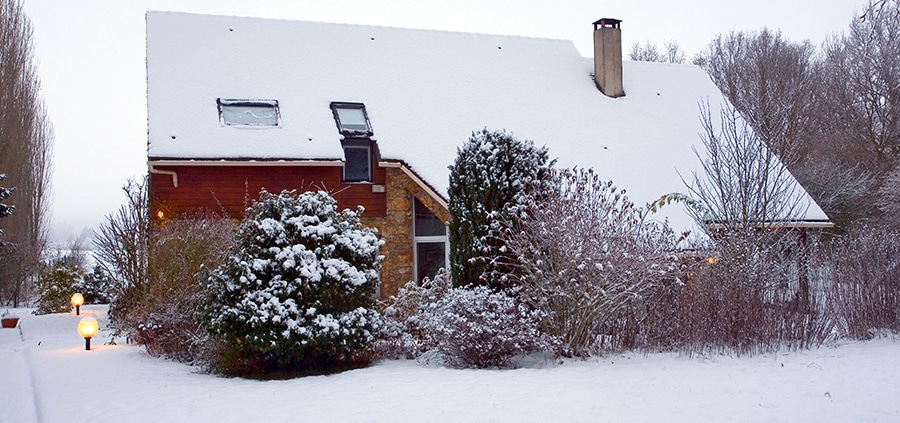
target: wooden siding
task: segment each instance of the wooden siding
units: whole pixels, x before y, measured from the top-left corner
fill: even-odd
[[[247,166],[232,164],[217,166],[206,163],[200,166],[182,165],[153,165],[149,183],[151,210],[154,217],[159,217],[158,213],[162,212],[164,218],[172,218],[187,212],[207,210],[214,211],[224,211],[235,218],[240,218],[247,206],[259,197],[261,188],[273,193],[279,193],[283,190],[296,190],[300,192],[317,189],[325,189],[335,197],[341,209],[346,208],[355,209],[358,204],[365,207],[364,217],[383,217],[386,213],[386,197],[384,192],[372,192],[375,185],[385,186],[385,169],[378,166],[374,167],[374,183],[342,183],[342,166],[306,165],[300,166],[274,165],[270,166],[257,164]],[[169,172],[176,172],[178,185],[174,186],[173,177]]]

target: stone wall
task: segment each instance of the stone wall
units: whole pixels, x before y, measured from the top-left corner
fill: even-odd
[[[364,213],[362,221],[364,225],[377,228],[381,237],[385,242],[380,253],[386,257],[382,263],[380,296],[384,299],[396,294],[407,282],[414,279],[413,272],[412,196],[417,198],[440,219],[446,223],[449,218],[449,211],[439,203],[423,188],[401,170],[400,168],[386,168],[386,217],[366,218]]]

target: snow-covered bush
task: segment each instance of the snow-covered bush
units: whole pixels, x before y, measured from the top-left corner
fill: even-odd
[[[358,211],[344,210],[338,213],[336,201],[325,192],[284,192],[278,195],[262,191],[260,200],[248,209],[248,215],[238,229],[235,247],[226,261],[209,279],[214,303],[208,314],[213,334],[225,342],[220,371],[232,374],[260,376],[324,370],[353,364],[369,347],[381,316],[373,309],[375,288],[379,282],[380,248],[383,242],[378,239],[374,230],[362,227]]]
[[[797,231],[770,234],[774,238],[767,240],[754,233],[739,237],[733,232],[727,242],[719,242],[696,250],[696,255],[686,252],[684,258],[685,267],[678,275],[684,283],[667,286],[661,296],[660,306],[648,309],[642,322],[634,324],[634,343],[626,346],[655,350],[676,350],[686,353],[706,352],[744,354],[754,354],[772,352],[787,348],[807,348],[820,345],[830,336],[833,327],[824,312],[821,298],[822,286],[815,278],[806,282],[813,295],[800,295],[801,274],[806,271]]]
[[[495,292],[485,286],[451,288],[442,296],[422,305],[417,316],[416,324],[425,337],[425,345],[438,351],[447,365],[462,368],[477,368],[506,367],[511,359],[515,356],[548,349],[551,344],[538,328],[543,314],[538,310],[534,310],[503,292]]]
[[[384,321],[378,332],[375,345],[378,356],[389,359],[400,358],[415,358],[426,350],[425,335],[420,323],[421,319],[420,312],[446,295],[452,287],[452,282],[449,272],[443,269],[433,278],[426,278],[419,284],[411,280],[384,304],[383,313]]]
[[[803,229],[786,227],[785,223],[803,220],[809,206],[802,188],[787,169],[792,160],[772,144],[773,140],[762,138],[734,107],[726,106],[716,117],[708,103],[700,105],[703,130],[699,135],[704,150],[695,152],[702,167],[685,181],[689,195],[675,194],[662,202],[678,201],[686,205],[697,226],[705,231],[708,242],[699,249],[716,258],[713,266],[704,266],[706,259],[700,256],[690,274],[685,275],[692,283],[683,287],[675,286],[666,293],[675,307],[652,311],[652,318],[641,327],[642,342],[653,347],[676,345],[680,349],[694,351],[701,349],[725,350],[741,353],[767,352],[784,347],[805,347],[820,344],[827,333],[827,323],[819,312],[820,303],[809,277],[809,255],[804,241],[810,235]]]
[[[609,330],[609,323],[634,303],[652,298],[663,282],[669,280],[676,267],[675,248],[678,240],[667,225],[645,219],[646,211],[630,202],[625,195],[610,182],[602,181],[593,170],[562,170],[554,172],[559,190],[543,199],[536,207],[531,207],[517,225],[503,234],[511,261],[505,264],[515,270],[516,284],[522,287],[521,295],[532,307],[546,313],[542,328],[560,340],[560,353],[564,355],[585,355],[596,351],[599,337]]]
[[[502,240],[494,234],[510,226],[521,211],[522,206],[529,203],[551,184],[546,177],[555,160],[551,161],[546,147],[536,148],[531,140],[521,141],[504,131],[490,131],[484,129],[473,134],[463,146],[457,149],[457,157],[450,167],[449,194],[449,211],[451,216],[448,223],[449,232],[451,269],[455,285],[488,284],[495,289],[508,287],[503,277],[504,269],[490,265],[503,253]]]
[[[66,265],[60,265],[56,266],[48,266],[41,272],[38,280],[35,286],[38,296],[38,306],[33,314],[66,313],[72,308],[70,301],[73,294],[77,292],[76,288],[81,278],[81,272],[78,267]]]
[[[850,233],[835,241],[827,254],[828,264],[825,276],[829,283],[828,297],[829,308],[838,326],[840,333],[855,339],[865,339],[871,337],[874,332],[885,329],[900,333],[900,231],[883,227],[864,225],[859,225],[851,229]]]
[[[420,284],[411,281],[394,296],[390,300],[384,310],[384,324],[380,330],[376,344],[379,356],[383,358],[413,358],[430,357],[436,354],[446,365],[463,368],[470,367],[483,368],[507,366],[510,359],[518,355],[551,349],[552,341],[539,330],[542,313],[529,308],[504,292],[494,292],[485,286],[453,288],[449,272],[442,271],[432,279],[426,279]]]
[[[92,271],[83,275],[82,280],[76,287],[77,292],[83,293],[86,304],[102,304],[109,303],[111,299],[112,283],[110,275],[99,265],[95,265]]]
[[[202,213],[169,220],[151,230],[146,284],[131,289],[129,295],[133,302],[127,313],[118,315],[117,330],[145,347],[149,353],[187,362],[206,359],[207,335],[202,323],[201,315],[207,298],[206,289],[209,272],[224,262],[228,250],[233,244],[234,223],[226,217],[210,213]]]

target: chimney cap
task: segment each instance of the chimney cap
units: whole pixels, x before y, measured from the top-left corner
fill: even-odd
[[[594,31],[601,27],[606,27],[619,28],[620,24],[622,21],[618,19],[612,18],[602,18],[592,23],[594,24]]]

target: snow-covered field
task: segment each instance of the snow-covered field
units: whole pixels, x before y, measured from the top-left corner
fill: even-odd
[[[383,362],[364,369],[339,374],[282,381],[258,381],[223,378],[199,373],[196,368],[148,356],[142,348],[128,344],[108,345],[109,333],[103,330],[92,342],[92,351],[84,351],[84,342],[75,331],[79,317],[73,313],[33,316],[30,309],[13,309],[21,319],[19,329],[0,329],[0,422],[342,422],[528,422],[663,421],[667,422],[746,421],[837,422],[900,421],[900,342],[887,338],[835,347],[746,358],[711,356],[690,358],[671,354],[628,354],[559,363],[538,361],[518,370],[456,370],[424,366],[412,361]],[[97,317],[103,327],[106,321],[106,306],[85,306],[81,313]]]

